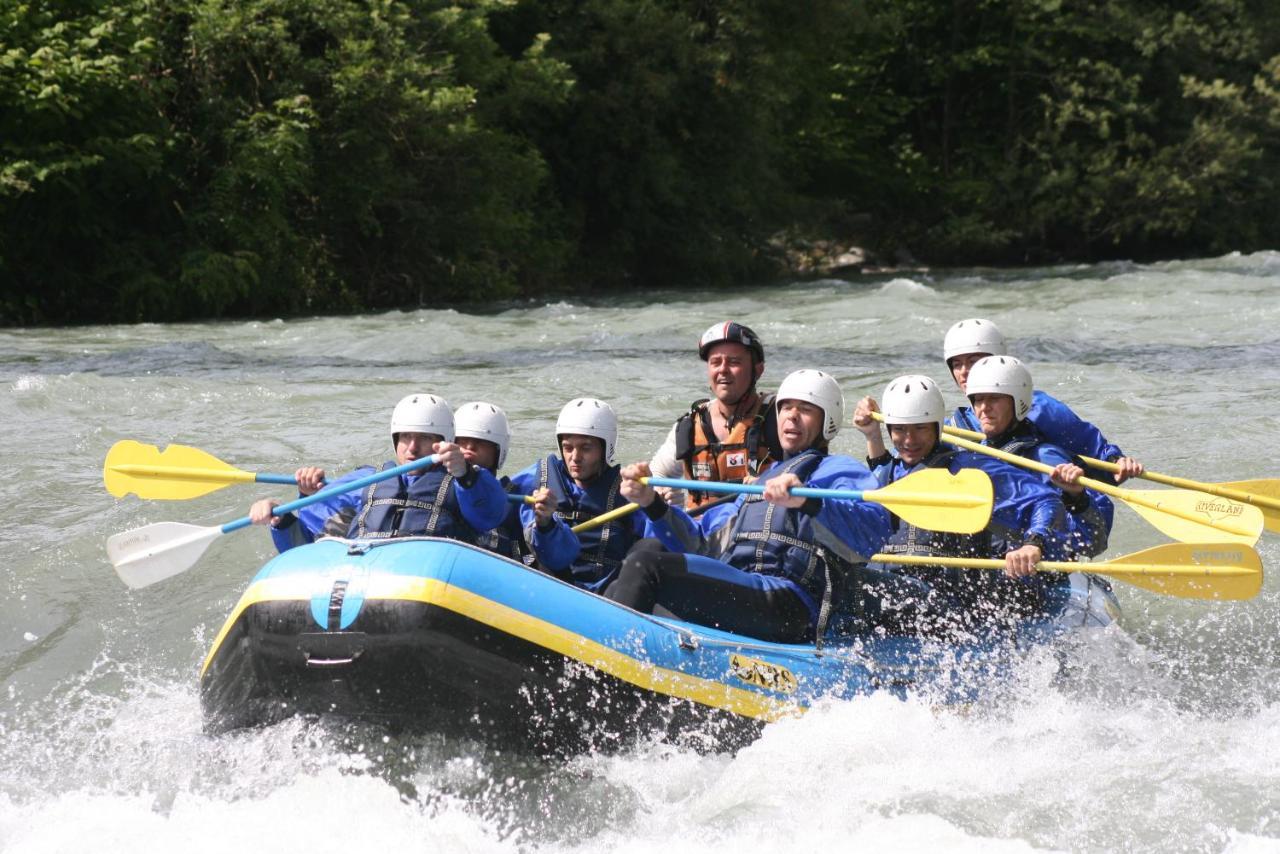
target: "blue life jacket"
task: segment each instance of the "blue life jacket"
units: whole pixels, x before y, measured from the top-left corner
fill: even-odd
[[[517,561],[524,562],[528,551],[524,546],[523,535],[519,512],[519,505],[513,503],[501,524],[489,531],[478,535],[474,543],[482,548]],[[514,488],[510,478],[503,476],[500,482],[505,491],[511,494]]]
[[[586,488],[571,484],[562,461],[555,455],[542,459],[538,464],[537,487],[550,489],[557,502],[556,512],[570,528],[627,504],[620,494],[620,465],[606,466]],[[603,589],[616,575],[628,551],[638,538],[634,519],[626,517],[576,534],[582,549],[570,567],[571,579],[574,584],[593,591]]]
[[[455,492],[455,478],[442,467],[434,466],[417,477],[407,487],[403,476],[371,484],[365,491],[360,510],[350,525],[347,536],[354,538],[387,538],[401,536],[439,536],[475,544],[477,533],[464,519]],[[384,463],[381,470],[397,466],[395,461]]]
[[[741,570],[789,579],[808,595],[813,603],[821,602],[827,585],[828,566],[837,556],[819,543],[812,517],[798,509],[789,509],[764,500],[761,495],[747,495],[742,501],[733,522],[727,549],[720,559]],[[802,483],[807,481],[825,457],[825,451],[809,449],[769,469],[759,482],[764,483],[783,473],[793,473]]]

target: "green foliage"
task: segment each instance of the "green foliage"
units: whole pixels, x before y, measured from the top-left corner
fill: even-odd
[[[170,319],[434,305],[630,283],[729,283],[779,273],[774,235],[858,224],[866,240],[937,263],[1169,256],[1274,247],[1280,237],[1280,37],[1275,0],[1217,0],[1172,6],[1144,0],[815,0],[466,0],[0,0],[0,323]]]

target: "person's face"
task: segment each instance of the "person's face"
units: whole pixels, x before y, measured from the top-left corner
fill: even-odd
[[[570,434],[560,437],[560,447],[562,458],[571,477],[580,484],[592,480],[602,471],[604,454],[603,441],[597,437]]]
[[[474,465],[496,471],[499,452],[497,444],[487,440],[471,437],[458,437],[456,441],[461,449],[466,460]]]
[[[984,434],[989,438],[998,436],[1014,425],[1014,400],[1010,395],[983,393],[971,396],[971,404]]]
[[[814,404],[799,400],[789,399],[780,402],[778,409],[778,426],[780,443],[785,453],[794,454],[806,450],[814,445],[821,434],[824,417],[823,410]]]
[[[712,346],[708,352],[707,368],[710,390],[718,401],[731,405],[735,404],[743,398],[763,370],[763,364],[754,365],[751,350],[745,346],[734,342],[723,342]]]
[[[892,424],[888,429],[890,439],[900,458],[906,465],[912,466],[918,463],[932,451],[938,440],[938,431],[936,421],[914,424]]]
[[[967,378],[972,367],[980,360],[991,354],[981,353],[971,353],[952,357],[948,362],[953,378],[963,393],[966,389]]]
[[[443,437],[438,435],[412,432],[399,432],[396,437],[395,449],[397,462],[402,465],[423,458],[432,454],[433,444],[443,441]]]

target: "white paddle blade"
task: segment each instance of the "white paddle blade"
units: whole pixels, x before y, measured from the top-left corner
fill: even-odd
[[[161,522],[113,535],[107,539],[107,554],[120,579],[130,588],[137,589],[145,587],[182,572],[194,565],[212,541],[222,533],[220,527],[206,527],[174,522]]]

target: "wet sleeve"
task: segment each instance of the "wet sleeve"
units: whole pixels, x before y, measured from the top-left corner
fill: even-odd
[[[694,519],[680,507],[669,506],[667,514],[646,526],[645,536],[658,538],[672,552],[704,555],[719,558],[727,548],[727,538],[742,501],[741,496],[735,501],[710,508]]]
[[[297,528],[286,536],[291,547],[313,541],[317,537],[327,535],[326,526],[331,518],[344,514],[353,519],[362,502],[363,488],[344,492],[294,511],[298,522],[292,527]],[[330,482],[323,488],[327,490],[372,474],[375,470],[371,467],[361,467]],[[278,548],[282,542],[272,532]]]
[[[1033,405],[1028,418],[1048,441],[1060,446],[1073,455],[1090,457],[1112,462],[1125,454],[1119,447],[1107,441],[1096,426],[1080,418],[1064,403],[1041,391],[1035,391],[1033,398]]]
[[[857,500],[824,499],[815,519],[864,559],[880,551],[893,532],[891,515],[884,507],[876,503]],[[879,484],[871,472],[850,458],[827,458],[833,462],[838,459],[843,462],[829,465],[825,462],[806,484],[815,488],[866,491],[878,488]]]
[[[294,513],[284,514],[278,526],[272,526],[270,531],[273,542],[278,552],[282,553],[294,547],[314,542],[314,535],[300,522]]]
[[[525,539],[535,555],[545,568],[553,572],[565,570],[576,560],[581,550],[581,544],[577,536],[571,529],[558,515],[554,516],[549,530],[540,530],[537,524],[537,517],[531,505],[521,504],[520,509],[521,524]]]
[[[487,532],[499,526],[506,517],[508,510],[507,494],[498,480],[488,469],[481,467],[474,467],[475,481],[469,486],[463,486],[460,480],[456,481],[458,502],[463,516],[471,527],[478,532]]]

